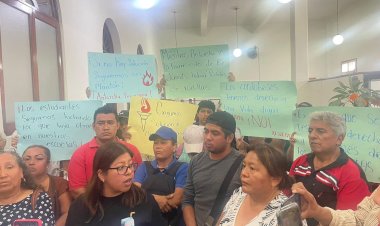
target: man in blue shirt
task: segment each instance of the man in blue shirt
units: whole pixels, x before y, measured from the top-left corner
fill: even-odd
[[[155,160],[151,161],[146,161],[140,165],[135,174],[134,183],[138,186],[140,186],[153,195],[159,206],[163,214],[171,225],[178,225],[179,218],[181,218],[181,208],[180,206],[184,191],[183,187],[185,186],[187,174],[188,164],[184,163],[178,162],[174,156],[177,146],[177,133],[169,127],[162,126],[155,133],[150,135],[149,140],[154,141],[153,146]]]

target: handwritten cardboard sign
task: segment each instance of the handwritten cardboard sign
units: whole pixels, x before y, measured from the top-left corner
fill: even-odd
[[[380,113],[379,109],[373,108],[345,107],[309,107],[307,108],[299,108],[293,112],[293,118],[296,135],[296,140],[294,152],[294,158],[296,158],[311,151],[308,138],[309,118],[310,113],[317,111],[327,111],[334,112],[340,115],[345,119],[347,128],[345,137],[342,146],[346,153],[360,165],[366,174],[368,181],[379,183],[380,179]]]
[[[88,142],[95,135],[92,128],[93,119],[93,115],[96,109],[102,106],[101,101],[52,101],[48,102],[19,102],[15,103],[15,114],[16,126],[19,136],[18,152],[22,154],[25,149],[31,145],[44,145],[50,149],[52,156],[52,160],[66,160],[70,159],[73,152],[81,145]]]
[[[161,55],[166,81],[166,97],[170,99],[195,98],[202,98],[219,97],[220,93],[219,82],[226,82],[229,70],[229,51],[227,45],[213,45],[211,46],[205,46],[181,48],[161,49]]]
[[[198,108],[198,106],[192,104],[180,102],[152,99],[147,99],[140,97],[131,97],[131,106],[129,114],[129,126],[131,126],[130,131],[132,135],[131,142],[139,148],[140,152],[149,155],[153,155],[153,142],[149,141],[149,136],[157,131],[158,128],[162,126],[166,126],[171,128],[177,132],[177,143],[180,144],[183,142],[183,132],[186,127],[192,124]]]
[[[91,99],[100,100],[106,103],[129,102],[132,96],[138,96],[159,98],[159,95],[156,87],[157,81],[157,74],[155,57],[151,55],[128,55],[120,54],[98,53],[88,53],[89,80],[91,92]]]
[[[264,81],[259,82],[229,82],[221,84],[222,95],[221,95],[222,109],[234,115],[238,126],[242,135],[251,136],[267,137],[284,139],[288,139],[293,131],[292,118],[292,111],[295,110],[296,102],[296,88],[293,82],[289,81],[278,81],[274,82]]]

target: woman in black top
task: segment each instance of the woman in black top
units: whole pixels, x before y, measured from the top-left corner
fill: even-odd
[[[92,225],[103,226],[120,226],[123,221],[134,221],[134,226],[165,226],[167,225],[161,215],[160,209],[152,196],[147,194],[141,189],[134,185],[133,181],[135,166],[132,162],[133,153],[123,145],[115,142],[111,142],[100,147],[95,154],[93,166],[93,176],[87,188],[85,193],[71,204],[66,222],[66,226]]]

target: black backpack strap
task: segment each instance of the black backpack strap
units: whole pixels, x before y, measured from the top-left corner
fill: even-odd
[[[145,167],[146,167],[147,175],[150,176],[155,174],[159,172],[160,171],[154,168],[153,167],[151,163],[151,161],[144,161]]]
[[[173,166],[172,166],[165,172],[166,174],[171,176],[175,178],[177,171],[183,163],[184,162],[177,162],[179,161],[175,162]]]
[[[206,220],[205,225],[207,226],[211,226],[215,225],[216,221],[217,221],[219,216],[217,215],[223,207],[225,205],[223,205],[226,200],[225,195],[229,186],[230,183],[233,177],[241,163],[243,159],[243,155],[239,155],[235,160],[226,175],[219,189],[218,193],[211,211],[209,215]]]

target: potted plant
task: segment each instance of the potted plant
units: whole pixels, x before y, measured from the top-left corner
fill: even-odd
[[[363,87],[363,83],[356,77],[349,77],[349,83],[350,84],[346,85],[339,81],[339,86],[333,89],[334,92],[338,93],[338,94],[330,98],[329,102],[329,106],[345,106],[349,105],[357,107],[367,107],[371,105],[371,104],[379,106],[380,92],[370,89]]]

